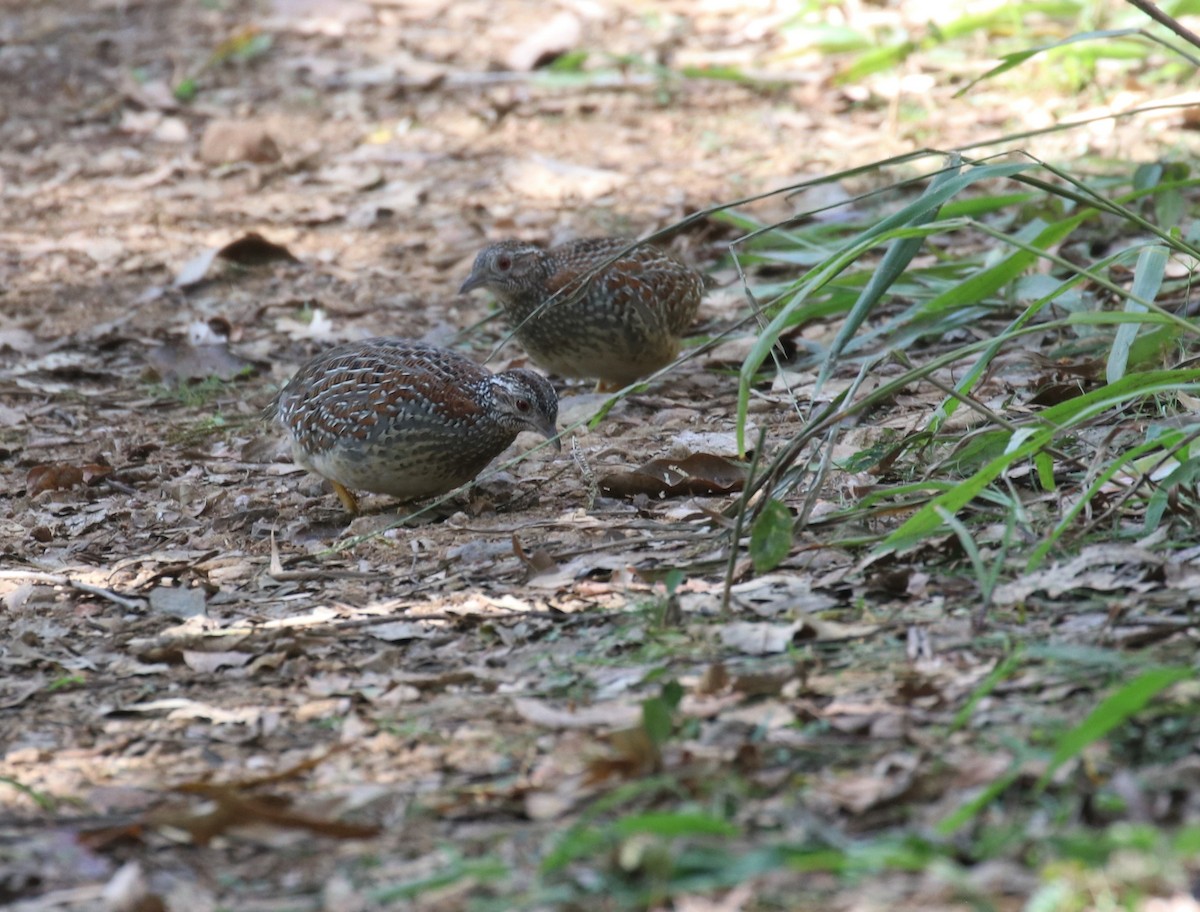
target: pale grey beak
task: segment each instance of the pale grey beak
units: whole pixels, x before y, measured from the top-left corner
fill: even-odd
[[[483,278],[478,271],[473,271],[461,286],[458,293],[465,294],[477,288],[484,286],[485,282]]]
[[[561,452],[562,448],[561,440],[557,436],[559,432],[553,421],[537,425],[537,430],[545,436],[550,441],[557,451]]]

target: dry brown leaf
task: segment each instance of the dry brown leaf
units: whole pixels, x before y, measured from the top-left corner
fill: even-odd
[[[821,801],[848,811],[853,814],[861,814],[873,808],[900,798],[912,787],[916,772],[922,760],[919,754],[895,752],[879,760],[868,773],[828,777],[820,784]]]
[[[78,485],[91,485],[110,475],[113,470],[111,466],[92,464],[80,466],[58,464],[33,466],[26,475],[26,494],[31,497],[46,491],[69,489]]]
[[[321,836],[338,839],[361,839],[375,837],[380,831],[378,827],[312,817],[289,810],[290,799],[274,795],[249,795],[236,785],[212,785],[197,783],[185,791],[205,797],[214,805],[210,811],[197,812],[184,808],[165,808],[147,814],[145,821],[148,825],[172,828],[187,833],[195,844],[203,846],[235,827],[258,824],[290,829],[299,829]]]
[[[584,785],[594,785],[613,778],[628,779],[641,778],[659,771],[662,766],[662,756],[660,748],[640,724],[611,733],[606,739],[610,750],[607,754],[590,759],[587,765],[587,773],[584,779]]]
[[[547,202],[588,201],[612,192],[625,185],[631,179],[628,175],[613,170],[583,166],[538,155],[533,155],[527,158],[508,162],[504,170],[505,181],[512,191],[525,198]]]
[[[1024,574],[995,588],[994,600],[997,605],[1008,605],[1023,602],[1036,592],[1043,592],[1051,598],[1057,598],[1067,593],[1079,590],[1147,592],[1160,588],[1158,578],[1166,558],[1147,550],[1126,545],[1101,544],[1086,547],[1079,555],[1063,563],[1054,564],[1046,569]]]
[[[681,459],[654,459],[633,470],[606,475],[599,482],[601,491],[608,496],[621,497],[633,497],[639,494],[652,497],[691,495],[716,495],[740,491],[745,481],[747,470],[746,464],[708,453],[695,453]]]
[[[189,325],[185,339],[171,341],[148,350],[145,355],[152,371],[167,385],[177,385],[190,381],[199,381],[212,378],[229,381],[239,377],[253,376],[266,368],[265,363],[244,358],[229,349],[228,344],[233,330],[227,320],[214,318],[207,321],[196,321]]]
[[[513,552],[522,563],[527,567],[534,576],[555,571],[558,567],[557,563],[551,555],[543,549],[538,548],[531,555],[526,552],[517,534],[513,532],[512,539],[512,546]]]

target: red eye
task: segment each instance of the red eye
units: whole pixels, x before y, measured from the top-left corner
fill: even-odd
[[[515,404],[518,411],[522,413],[526,413],[530,411],[531,405],[529,401],[525,399],[517,399]]]
[[[498,270],[502,272],[506,272],[511,269],[512,263],[511,257],[506,254],[502,254],[495,260],[495,265]]]

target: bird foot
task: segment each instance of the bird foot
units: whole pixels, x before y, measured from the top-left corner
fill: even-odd
[[[339,483],[331,480],[331,484],[334,490],[346,511],[352,516],[357,516],[359,513],[359,505],[356,495],[348,489]]]

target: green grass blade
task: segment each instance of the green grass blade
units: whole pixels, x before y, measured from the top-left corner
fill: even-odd
[[[1076,756],[1090,744],[1100,739],[1142,709],[1154,696],[1178,681],[1193,679],[1195,673],[1191,668],[1164,667],[1147,671],[1103,700],[1082,723],[1064,734],[1059,740],[1049,766],[1034,787],[1037,792],[1043,790],[1063,763]]]
[[[1152,302],[1157,296],[1162,284],[1168,259],[1168,253],[1165,247],[1155,245],[1143,249],[1138,258],[1131,290],[1136,297]],[[1124,376],[1130,352],[1139,329],[1138,324],[1130,322],[1118,325],[1106,365],[1106,379],[1109,384],[1115,383]],[[1125,313],[1145,313],[1147,308],[1131,298],[1125,302]]]
[[[612,832],[619,837],[625,837],[637,834],[649,834],[664,837],[682,837],[704,835],[735,836],[740,832],[739,828],[728,821],[708,814],[693,812],[649,812],[623,818],[612,824]]]
[[[927,302],[922,309],[923,315],[935,315],[947,310],[975,303],[995,294],[1026,271],[1039,257],[1033,250],[1018,248],[999,262],[979,272]],[[1036,220],[1018,232],[1017,237],[1034,249],[1045,250],[1058,245],[1087,219],[1096,213],[1083,213],[1046,225]]]
[[[909,547],[923,540],[943,525],[938,510],[939,506],[955,514],[982,493],[1009,465],[1031,456],[1045,447],[1061,432],[1129,399],[1161,392],[1176,392],[1183,387],[1194,387],[1200,383],[1200,369],[1172,371],[1157,371],[1125,377],[1120,381],[1046,409],[1036,417],[1044,426],[1037,429],[1023,428],[1014,433],[1005,452],[988,463],[953,489],[940,495],[912,516],[881,543],[878,553]]]
[[[848,314],[832,344],[816,382],[815,397],[823,386],[838,358],[849,341],[856,334],[871,310],[910,264],[924,242],[924,236],[899,238],[893,240],[877,268],[873,270],[866,285]],[[920,227],[936,219],[941,205],[921,206],[923,200],[939,197],[942,189],[960,175],[961,168],[955,159],[947,170],[935,176],[927,189],[915,203],[905,208],[912,210],[911,218],[905,220],[905,226]]]
[[[950,728],[951,732],[960,730],[967,724],[975,707],[1002,682],[1014,673],[1020,666],[1023,660],[1023,655],[1019,649],[998,663],[989,675],[974,691],[952,721]]]
[[[1084,41],[1109,40],[1116,38],[1141,35],[1139,29],[1117,29],[1086,32],[1073,35],[1056,42],[1005,55],[1001,58],[1002,62],[973,80],[955,94],[955,98],[961,97],[972,89],[975,85],[1015,68],[1035,56],[1056,48]]]
[[[745,452],[745,427],[751,387],[759,371],[781,334],[802,316],[802,308],[813,294],[845,269],[861,255],[883,241],[922,237],[958,227],[961,223],[956,220],[942,223],[928,222],[945,202],[979,180],[1012,178],[1031,167],[1025,164],[978,165],[963,173],[955,172],[936,187],[932,186],[920,197],[849,241],[822,266],[812,271],[800,284],[795,294],[759,335],[754,346],[743,362],[740,370],[736,429],[738,449]],[[874,287],[883,289],[894,280],[894,276]]]

